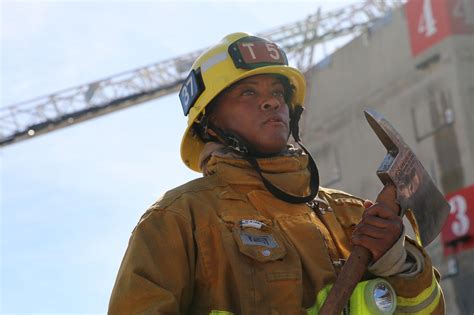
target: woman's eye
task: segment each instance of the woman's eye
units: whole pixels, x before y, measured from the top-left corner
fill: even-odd
[[[283,99],[284,95],[284,91],[277,91],[273,92],[273,95],[277,97],[282,97]]]
[[[252,90],[248,89],[249,90],[244,90],[242,93],[243,96],[250,96],[255,94],[256,93]]]

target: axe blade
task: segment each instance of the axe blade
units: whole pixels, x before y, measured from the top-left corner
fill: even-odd
[[[421,245],[426,246],[433,241],[440,232],[450,210],[450,206],[414,153],[403,140],[399,133],[394,128],[382,115],[371,109],[366,109],[364,113],[370,125],[387,150],[387,154],[377,171],[377,175],[384,185],[388,184],[392,184],[396,187],[397,195],[397,201],[400,205],[401,209],[400,215],[403,216],[407,211],[411,211],[416,220],[416,226],[414,229],[421,241]]]

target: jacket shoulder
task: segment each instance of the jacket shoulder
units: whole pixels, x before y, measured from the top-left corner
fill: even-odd
[[[168,191],[161,196],[150,208],[158,209],[163,208],[168,208],[173,204],[181,199],[195,198],[199,198],[199,193],[213,190],[217,187],[222,186],[226,186],[226,184],[219,182],[217,176],[211,176],[203,177],[192,180],[186,183]]]
[[[220,183],[212,175],[207,177],[199,178],[190,181],[184,184],[174,188],[166,192],[146,210],[140,218],[138,223],[135,228],[134,231],[140,226],[155,219],[159,220],[164,216],[173,216],[181,219],[189,223],[193,223],[192,207],[205,201],[210,197],[203,192],[209,191],[212,195],[212,190],[219,186],[225,186]]]

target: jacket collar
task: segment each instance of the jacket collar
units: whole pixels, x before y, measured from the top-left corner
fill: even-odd
[[[299,150],[289,147],[289,149],[281,155],[269,158],[261,158],[257,160],[264,176],[278,187],[288,193],[300,196],[306,196],[309,192],[309,184],[310,174],[308,170],[308,156],[304,154]],[[265,189],[260,177],[247,161],[234,152],[230,152],[224,147],[216,146],[211,152],[207,152],[208,157],[200,159],[206,163],[203,163],[202,168],[205,176],[215,174],[224,181],[232,185],[240,186],[241,190],[245,185],[245,190]]]

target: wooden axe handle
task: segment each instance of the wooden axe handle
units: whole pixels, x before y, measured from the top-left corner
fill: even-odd
[[[372,254],[367,248],[360,246],[354,246],[352,251],[347,261],[343,267],[334,284],[319,314],[322,315],[339,315],[349,299],[355,287],[361,279],[370,263],[372,259]],[[396,188],[391,184],[386,184],[376,199],[376,203],[382,203],[399,212],[399,208],[396,202]]]
[[[355,287],[361,279],[365,272],[372,258],[370,251],[364,247],[360,246],[354,246],[352,252],[337,278],[324,304],[319,313],[321,315],[336,315],[340,314],[350,297]]]

